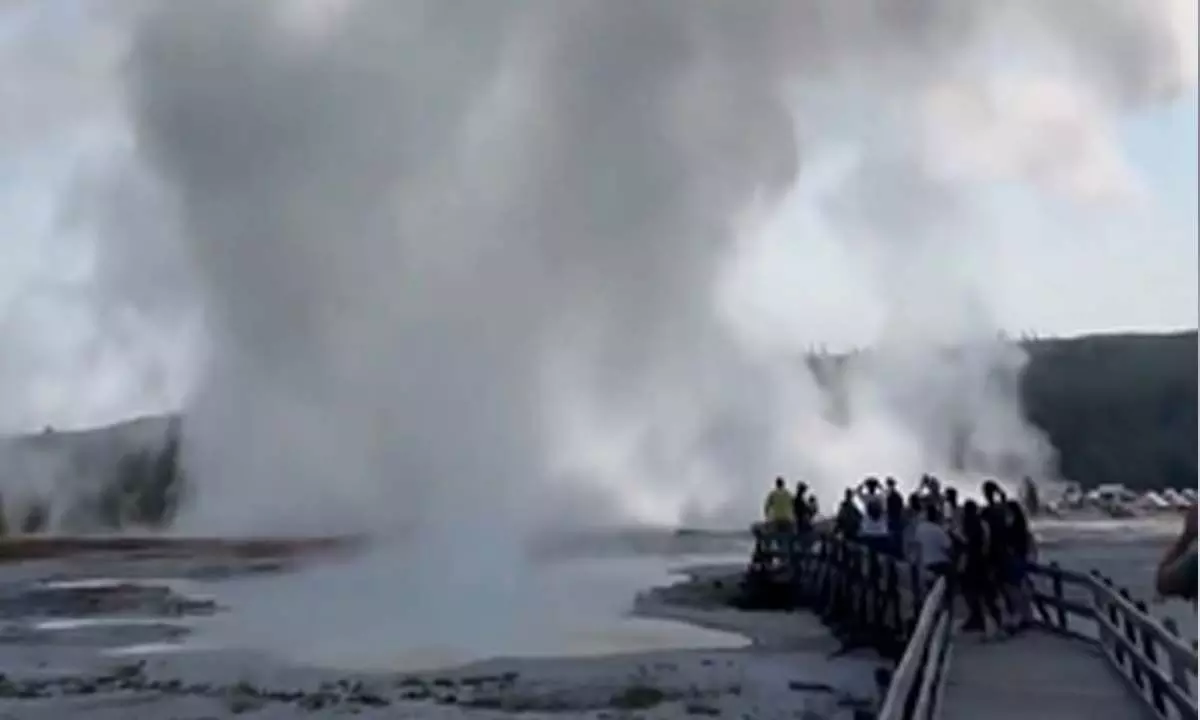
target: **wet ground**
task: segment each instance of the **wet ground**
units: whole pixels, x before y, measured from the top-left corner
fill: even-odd
[[[345,557],[311,559],[308,553],[233,552],[207,544],[183,551],[122,548],[119,552],[34,553],[37,559],[0,565],[0,718],[96,718],[100,720],[329,717],[511,717],[640,717],[649,720],[707,716],[782,718],[847,718],[873,701],[873,658],[826,659],[835,648],[821,624],[804,615],[734,614],[714,603],[677,608],[650,592],[637,601],[642,617],[628,616],[638,590],[670,581],[666,568],[701,560],[738,559],[738,564],[709,572],[736,573],[742,554],[697,554],[695,550],[730,550],[731,545],[644,538],[605,543],[593,559],[573,547],[567,573],[557,574],[542,589],[554,596],[577,596],[579,605],[556,613],[538,606],[531,614],[555,631],[531,637],[508,653],[409,653],[385,612],[388,605],[366,598],[374,588]],[[330,578],[356,578],[349,587],[336,587]]]
[[[568,718],[678,720],[699,716],[821,720],[851,718],[874,702],[874,657],[829,658],[838,648],[818,621],[802,613],[747,613],[735,611],[690,585],[639,594],[645,587],[671,583],[668,568],[709,563],[694,573],[702,584],[728,578],[744,560],[745,537],[698,538],[656,537],[650,534],[560,545],[555,555],[573,571],[555,575],[542,589],[554,599],[575,597],[577,605],[554,611],[551,602],[530,611],[535,624],[556,630],[509,647],[509,651],[437,654],[437,647],[407,652],[403,636],[387,622],[395,578],[380,586],[338,554],[277,544],[237,548],[219,540],[178,548],[137,546],[106,553],[96,545],[35,552],[35,559],[0,564],[0,718],[95,718],[99,720],[331,717],[476,717]],[[1099,525],[1077,528],[1058,523],[1044,534],[1043,557],[1080,570],[1096,567],[1148,600],[1154,564],[1171,537],[1170,529]],[[1153,606],[1158,613],[1177,617],[1194,637],[1196,617],[1191,607],[1174,603]],[[624,612],[635,605],[641,618]]]

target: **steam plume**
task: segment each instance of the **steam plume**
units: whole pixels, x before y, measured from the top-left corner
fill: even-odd
[[[261,4],[218,0],[204,3],[151,3],[120,13],[131,46],[125,79],[132,162],[84,187],[121,188],[132,209],[106,221],[99,254],[105,278],[147,277],[139,264],[151,248],[171,281],[130,296],[127,281],[104,287],[104,295],[163,327],[201,306],[202,363],[188,406],[187,456],[201,487],[191,520],[212,530],[377,528],[439,533],[449,520],[493,530],[498,538],[564,511],[671,520],[723,510],[752,514],[764,478],[794,472],[817,486],[827,504],[845,480],[870,472],[912,473],[952,466],[957,454],[978,470],[1046,473],[1053,464],[1047,447],[1021,420],[1013,389],[1022,358],[998,340],[971,247],[988,226],[987,187],[1013,181],[1074,203],[1135,201],[1139,185],[1111,140],[1116,117],[1195,86],[1194,5],[1166,0],[1083,2],[758,2],[743,6],[712,0],[663,0],[654,3],[295,0]],[[838,394],[843,419],[830,422],[823,390],[797,367],[792,343],[753,335],[735,297],[716,292],[761,246],[760,232],[780,203],[803,204],[816,219],[808,235],[783,239],[795,248],[837,247],[848,280],[878,318],[876,351],[851,363]],[[946,344],[968,346],[952,359],[939,354]],[[130,228],[129,216],[164,218]]]

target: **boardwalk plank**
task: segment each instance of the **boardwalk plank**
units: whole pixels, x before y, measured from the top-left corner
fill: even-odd
[[[1058,636],[1042,631],[1032,630],[1015,637],[1002,640],[980,641],[975,635],[960,633],[955,639],[943,703],[942,718],[952,720],[1146,720],[1152,717],[1145,705],[1134,695],[1096,647],[1082,641]]]

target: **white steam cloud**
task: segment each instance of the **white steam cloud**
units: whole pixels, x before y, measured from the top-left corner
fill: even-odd
[[[1021,417],[1015,384],[1024,358],[997,335],[971,246],[993,226],[982,191],[998,182],[1033,188],[1069,203],[1138,202],[1141,187],[1113,142],[1117,118],[1195,87],[1195,4],[1184,0],[829,2],[329,0],[116,3],[96,0],[83,21],[121,68],[121,93],[67,99],[98,108],[96,124],[127,141],[102,152],[74,186],[71,220],[97,236],[89,303],[107,341],[189,377],[185,453],[198,489],[185,526],[233,532],[370,530],[446,540],[471,527],[472,543],[518,538],[527,528],[563,521],[749,519],[775,474],[808,480],[828,506],[844,483],[866,474],[969,470],[1011,476],[1053,473],[1053,453]],[[756,273],[780,256],[835,263],[847,273],[847,300],[882,309],[874,351],[851,360],[842,381],[819,383],[801,365],[795,340],[763,333],[754,323]],[[783,205],[804,207],[804,234],[780,238],[776,214]],[[837,315],[797,306],[795,313],[833,324]],[[46,125],[29,114],[22,129]]]

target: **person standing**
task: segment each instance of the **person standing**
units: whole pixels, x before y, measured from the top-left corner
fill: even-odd
[[[857,540],[862,521],[862,514],[856,503],[854,490],[846,489],[835,519],[835,531],[845,539],[850,540]]]
[[[987,528],[977,504],[973,501],[968,501],[964,504],[961,521],[962,556],[961,567],[961,586],[968,610],[968,616],[961,629],[967,631],[986,631],[985,610],[998,627],[1002,626],[1002,616],[996,601]]]
[[[897,556],[903,555],[903,547],[905,520],[905,500],[898,490],[895,478],[888,476],[885,481],[886,489],[884,499],[889,534],[893,545],[892,553]]]
[[[783,477],[775,479],[775,486],[769,493],[764,504],[764,513],[767,524],[769,530],[775,532],[793,532],[795,527],[794,502],[793,495],[787,490]]]
[[[881,489],[881,484],[877,478],[873,476],[868,476],[860,483],[857,489],[858,493],[865,501],[878,496]]]
[[[803,481],[797,482],[793,502],[793,513],[797,534],[803,536],[808,534],[812,529],[813,516],[811,511],[812,507],[808,497],[808,486]]]
[[[904,514],[902,533],[901,557],[913,557],[914,553],[915,531],[917,525],[926,518],[926,506],[936,506],[936,503],[931,503],[915,492],[909,495],[907,507]],[[940,518],[940,511],[937,516]]]
[[[884,505],[883,499],[878,493],[866,499],[865,510],[858,532],[860,541],[876,553],[890,553],[892,549],[891,537]]]
[[[1014,616],[1019,615],[1019,609],[1012,604],[1013,598],[1006,590],[1008,583],[1008,572],[1013,563],[1011,556],[1010,527],[1010,514],[1007,498],[996,482],[990,480],[983,482],[982,491],[986,503],[980,514],[986,533],[986,555],[987,579],[991,586],[988,593],[1002,600],[1009,615]]]
[[[957,490],[953,487],[946,487],[942,495],[944,506],[942,510],[944,521],[952,535],[960,532],[961,518],[961,510]]]
[[[1006,502],[1007,516],[1005,565],[1002,586],[1008,609],[1012,616],[1010,630],[1015,632],[1026,628],[1033,622],[1031,589],[1027,581],[1028,566],[1036,560],[1036,546],[1025,511],[1020,502],[1010,500]]]
[[[942,522],[940,510],[936,504],[930,503],[925,506],[921,515],[914,519],[914,525],[912,534],[913,560],[915,564],[921,571],[926,586],[932,583],[935,578],[948,576],[952,568],[953,542]]]

